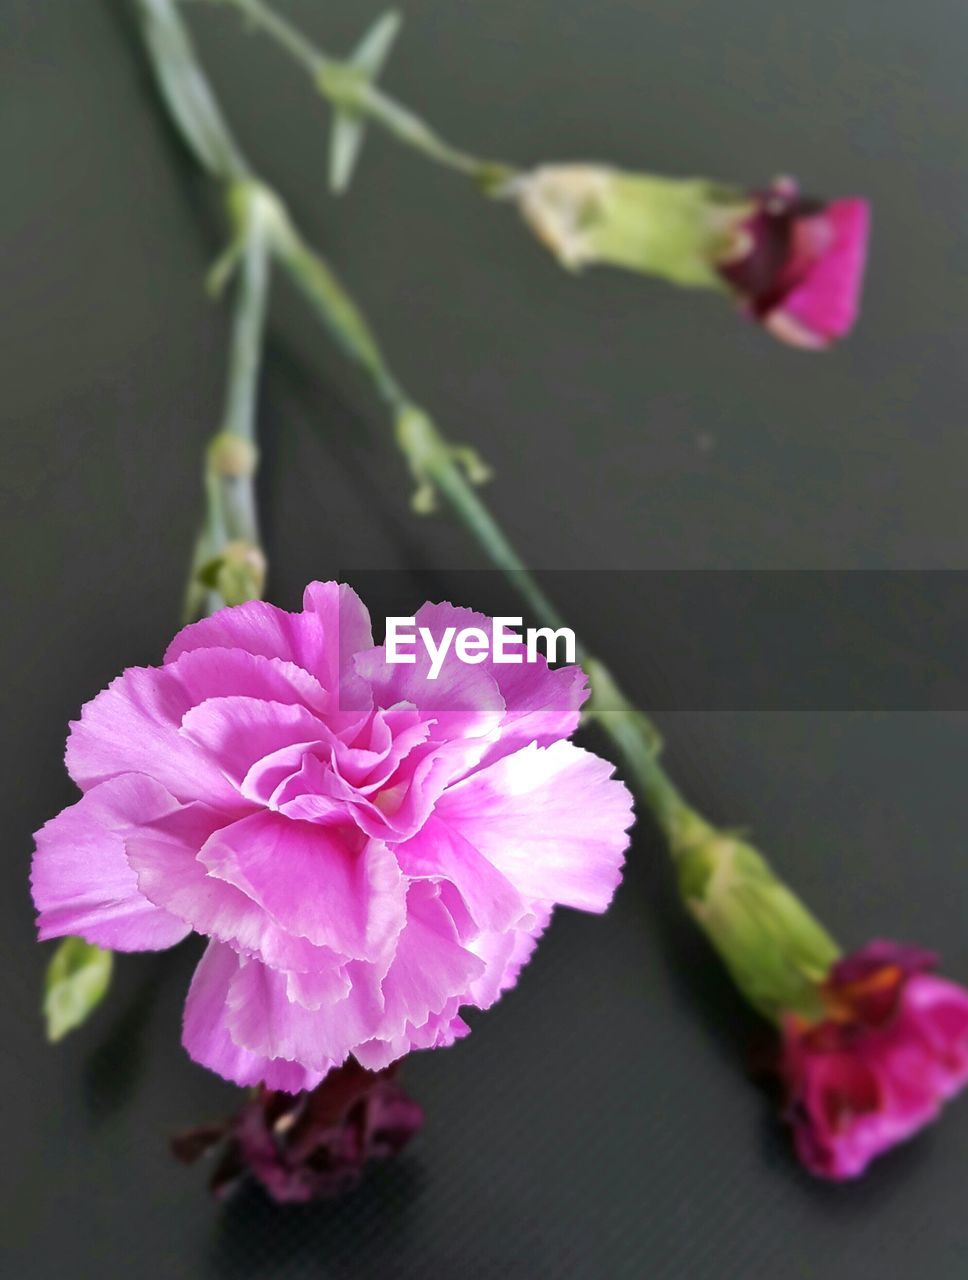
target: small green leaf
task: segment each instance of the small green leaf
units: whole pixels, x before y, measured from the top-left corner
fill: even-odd
[[[342,194],[348,188],[365,138],[366,126],[363,114],[349,106],[336,105],[334,109],[329,156],[329,182],[333,193]],[[385,13],[372,25],[343,66],[356,72],[363,86],[374,81],[382,71],[401,26],[400,14],[392,10]]]
[[[55,1042],[83,1023],[104,996],[110,984],[113,960],[113,953],[76,937],[67,937],[60,945],[51,960],[46,975],[43,1008],[47,1024],[48,1040]]]
[[[333,114],[329,159],[329,181],[331,189],[335,194],[342,194],[348,188],[366,133],[365,123],[360,114],[336,107]]]
[[[236,235],[207,272],[205,279],[205,288],[211,298],[218,299],[233,275],[242,258],[244,251],[244,242]]]
[[[376,79],[382,71],[402,24],[402,19],[399,12],[390,9],[378,18],[363,37],[351,55],[349,60],[352,65],[365,73],[370,80]]]

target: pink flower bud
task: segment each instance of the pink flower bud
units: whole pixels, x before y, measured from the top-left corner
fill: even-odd
[[[801,196],[793,179],[778,179],[767,191],[756,194],[753,210],[738,226],[732,251],[718,263],[721,275],[735,289],[749,313],[779,339],[801,348],[822,349],[849,332],[857,317],[869,236],[869,204],[862,198],[839,199],[826,204]]]
[[[782,1067],[798,1155],[810,1172],[836,1181],[860,1176],[875,1156],[912,1136],[938,1116],[942,1104],[968,1084],[968,990],[931,974],[937,959],[929,953],[888,941],[875,941],[835,964],[821,989],[827,1016],[812,1023],[790,1013],[783,1020],[784,1041]]]

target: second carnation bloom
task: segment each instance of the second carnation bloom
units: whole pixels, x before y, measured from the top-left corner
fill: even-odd
[[[182,630],[159,668],[130,669],[86,706],[68,741],[67,764],[84,795],[39,831],[32,880],[41,938],[75,934],[114,950],[165,949],[195,930],[210,939],[185,1002],[184,1044],[193,1058],[237,1083],[294,1092],[310,1088],[351,1055],[367,1069],[378,1070],[413,1049],[445,1046],[468,1032],[460,1008],[486,1008],[514,983],[557,904],[602,912],[617,885],[632,816],[630,796],[607,762],[569,743],[587,690],[582,670],[536,664],[467,666],[451,657],[431,684],[422,663],[394,667],[373,643],[368,614],[353,591],[334,583],[314,583],[296,615],[259,602],[228,609]],[[451,605],[425,605],[416,620],[435,634],[488,621]]]

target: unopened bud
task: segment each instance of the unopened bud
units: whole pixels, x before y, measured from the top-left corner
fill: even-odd
[[[723,189],[705,180],[676,180],[624,172],[604,166],[578,165],[543,166],[513,181],[507,194],[515,196],[527,223],[567,268],[578,269],[592,263],[604,263],[661,276],[681,285],[723,287],[714,262],[729,243],[729,229],[738,212],[749,205],[741,193]]]
[[[680,889],[685,904],[725,962],[742,994],[765,1016],[776,1022],[784,1012],[794,1011],[805,1017],[815,1017],[821,1009],[819,986],[840,954],[835,942],[790,889],[782,883],[759,852],[743,840],[698,821],[694,831],[684,829],[677,853]]]

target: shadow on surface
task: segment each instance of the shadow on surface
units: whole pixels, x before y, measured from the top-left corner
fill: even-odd
[[[90,1113],[95,1121],[104,1120],[127,1104],[133,1097],[147,1061],[146,1033],[163,984],[171,967],[165,964],[165,955],[160,953],[127,998],[121,1011],[116,1015],[102,1038],[85,1060],[82,1076],[83,1091]]]
[[[241,1188],[221,1210],[211,1251],[214,1274],[231,1280],[270,1273],[315,1276],[345,1273],[346,1266],[361,1274],[397,1274],[416,1203],[425,1185],[424,1171],[418,1161],[407,1155],[370,1167],[359,1187],[338,1199],[305,1205],[274,1205],[258,1187],[250,1184]]]

